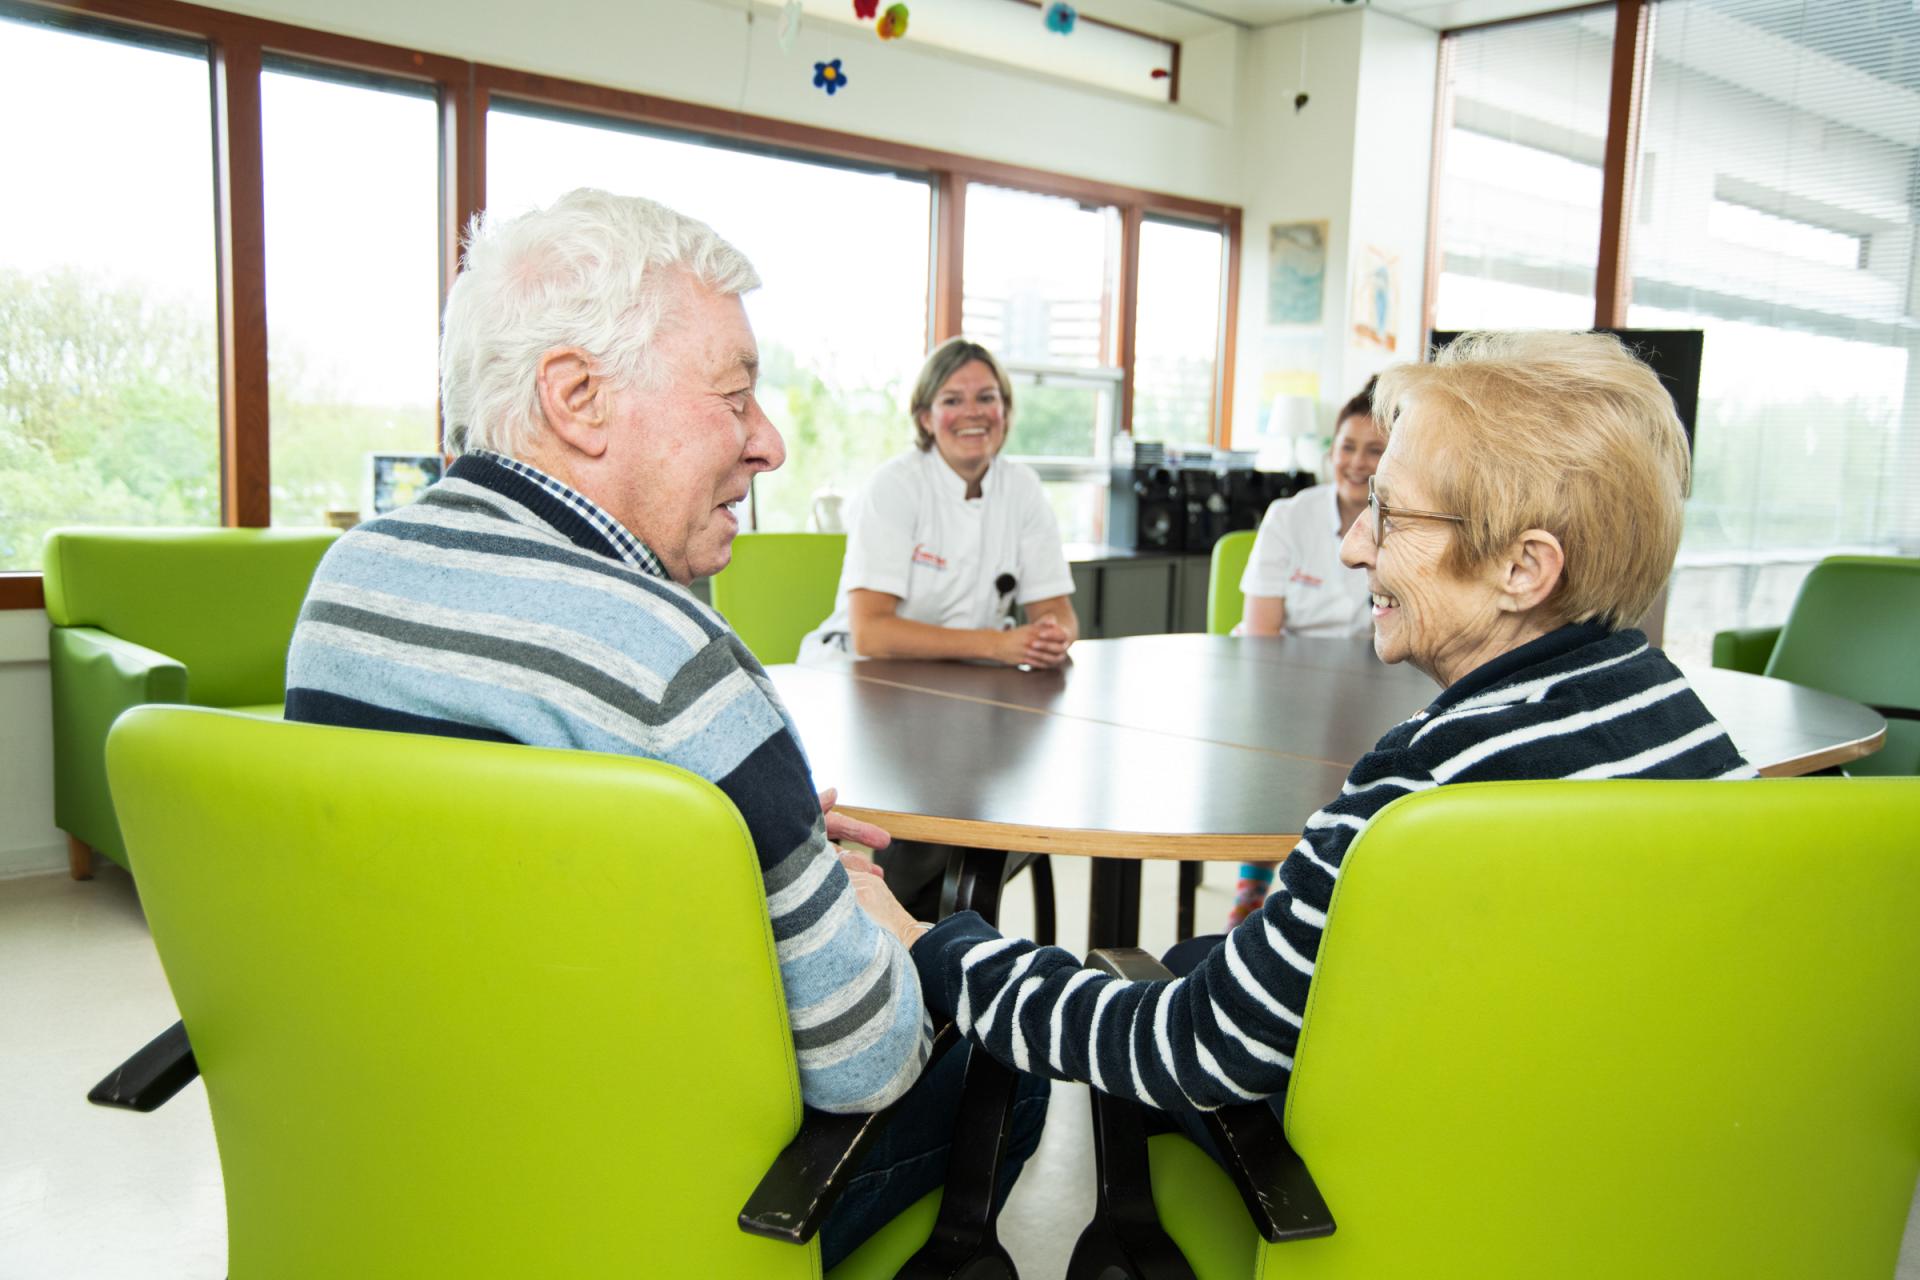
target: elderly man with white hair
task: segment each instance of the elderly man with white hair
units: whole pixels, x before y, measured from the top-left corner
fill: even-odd
[[[686,590],[692,580],[725,567],[752,475],[781,466],[785,444],[756,401],[757,346],[739,295],[760,283],[747,259],[703,224],[645,200],[580,189],[546,208],[506,220],[477,219],[445,311],[441,367],[448,450],[459,455],[442,481],[411,506],[352,529],[324,557],[300,616],[289,655],[287,714],[293,720],[649,756],[712,780],[740,810],[759,851],[805,1102],[828,1111],[867,1112],[910,1096],[821,1231],[827,1267],[941,1179],[966,1054],[950,1054],[917,1087],[931,1035],[908,947],[863,913],[831,839],[844,835],[884,847],[886,833],[842,818],[815,789],[795,728],[762,669],[727,624]],[[1028,1087],[1015,1111],[1010,1170],[1037,1144],[1046,1092]],[[687,1046],[689,1069],[729,1046]]]

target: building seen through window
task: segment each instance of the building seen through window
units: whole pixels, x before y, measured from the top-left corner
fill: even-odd
[[[1593,323],[1594,268],[1598,250],[1604,147],[1608,120],[1613,14],[1601,10],[1556,15],[1464,32],[1448,38],[1445,130],[1439,160],[1439,274],[1434,306],[1435,328],[1585,328]]]
[[[1649,78],[1642,115],[1635,220],[1630,230],[1631,326],[1701,328],[1705,336],[1693,493],[1667,617],[1667,646],[1681,656],[1705,659],[1714,630],[1779,623],[1811,564],[1834,553],[1920,554],[1920,397],[1914,355],[1920,340],[1912,283],[1916,209],[1912,175],[1920,165],[1920,67],[1892,50],[1920,46],[1920,14],[1863,6],[1781,6],[1766,0],[1663,0],[1654,11]]]

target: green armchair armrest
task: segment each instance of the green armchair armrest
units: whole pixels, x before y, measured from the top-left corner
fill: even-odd
[[[1712,663],[1713,667],[1763,675],[1781,633],[1780,626],[1719,631],[1714,635],[1712,645]]]
[[[116,718],[130,707],[148,702],[183,703],[188,699],[188,673],[184,664],[166,655],[92,627],[54,627],[49,638],[52,705],[55,722],[65,730],[54,735],[55,823],[69,834],[126,867],[128,857],[108,789],[104,750],[108,730]]]

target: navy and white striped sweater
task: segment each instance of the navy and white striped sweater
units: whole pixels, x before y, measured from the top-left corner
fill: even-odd
[[[1209,1109],[1282,1093],[1287,1086],[1333,885],[1348,847],[1383,807],[1400,796],[1454,782],[1624,777],[1692,779],[1758,777],[1670,661],[1636,631],[1611,632],[1592,623],[1567,626],[1492,660],[1445,690],[1427,708],[1388,732],[1352,769],[1338,797],[1308,819],[1302,839],[1284,860],[1263,909],[1236,928],[1191,975],[1171,982],[1129,983],[1096,973],[1062,949],[1002,938],[972,912],[949,917],[919,941],[913,952],[927,1003],[936,1016],[951,1015],[972,1040],[1017,1069],[1078,1081],[1158,1107]]]
[[[791,720],[763,669],[726,624],[682,587],[657,575],[657,562],[603,511],[552,478],[486,454],[468,454],[414,504],[349,531],[324,556],[296,626],[288,660],[288,719],[643,756],[668,762],[714,782],[739,809],[756,844],[806,1103],[830,1111],[877,1111],[911,1087],[929,1052],[931,1033],[907,950],[861,910],[825,832],[809,768]]]

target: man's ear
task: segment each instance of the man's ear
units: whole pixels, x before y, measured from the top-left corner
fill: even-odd
[[[541,409],[552,432],[575,451],[593,459],[602,455],[607,448],[610,413],[610,390],[584,351],[569,347],[550,350],[541,356],[536,368],[536,381]]]
[[[1541,529],[1530,529],[1523,532],[1510,548],[1501,565],[1499,586],[1501,610],[1523,614],[1538,606],[1551,596],[1563,577],[1565,566],[1564,551],[1555,534]]]

